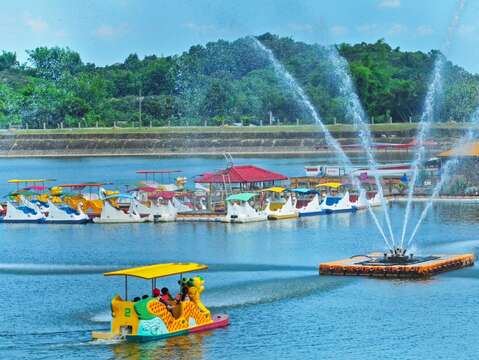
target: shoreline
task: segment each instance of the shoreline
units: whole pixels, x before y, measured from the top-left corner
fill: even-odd
[[[266,156],[333,155],[334,151],[328,148],[324,133],[312,127],[278,127],[259,129],[255,128],[207,129],[181,128],[183,129],[158,129],[135,131],[82,130],[62,131],[20,131],[0,134],[0,158],[17,158],[30,157],[34,158],[73,157],[110,157],[145,156],[156,157],[221,156],[225,152],[238,156]],[[414,138],[416,130],[409,128],[398,128],[394,126],[386,130],[372,130],[372,141],[387,144],[409,144]],[[342,126],[334,132],[335,138],[346,153],[357,154],[363,151],[356,132],[348,126]],[[434,150],[444,150],[450,147],[453,139],[462,136],[462,129],[438,129],[439,131],[435,139],[441,146],[434,146]],[[373,149],[377,153],[404,154],[413,151],[413,148],[404,148],[390,147],[382,149]]]
[[[260,157],[267,156],[285,156],[308,155],[334,155],[336,151],[330,150],[302,150],[296,151],[286,150],[270,151],[272,150],[262,151],[237,151],[225,149],[224,150],[211,152],[192,151],[176,152],[127,152],[117,153],[111,152],[79,153],[65,153],[59,152],[38,154],[34,151],[30,153],[23,152],[19,153],[4,154],[0,153],[0,158],[4,159],[13,158],[68,158],[91,157],[192,157],[221,157],[226,153],[238,156]],[[411,151],[401,149],[395,150],[378,150],[374,153],[406,154]],[[346,154],[359,154],[364,152],[362,149],[345,151]]]
[[[452,202],[456,201],[463,202],[479,202],[479,196],[470,196],[466,195],[462,196],[454,195],[442,195],[437,197],[432,200],[434,202]],[[408,202],[407,196],[388,195],[384,197],[389,201],[394,202]],[[430,196],[415,195],[412,199],[413,202],[427,202],[431,200]]]

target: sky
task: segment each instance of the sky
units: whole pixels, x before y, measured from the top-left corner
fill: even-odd
[[[249,35],[258,35],[269,32],[309,43],[319,44],[370,42],[383,38],[392,46],[407,50],[422,50],[441,49],[449,59],[470,71],[479,73],[479,21],[479,0],[462,0],[466,4],[455,28],[449,29],[460,0],[169,0],[0,0],[0,49],[16,52],[20,62],[27,60],[26,50],[41,46],[67,46],[80,53],[83,61],[103,65],[121,62],[131,53],[136,53],[140,56],[181,54],[195,44],[202,44],[219,39],[232,40]],[[449,35],[451,46],[444,46]]]

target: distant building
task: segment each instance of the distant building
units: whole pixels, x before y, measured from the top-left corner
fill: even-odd
[[[443,162],[450,158],[456,157],[459,158],[464,158],[464,159],[468,158],[472,160],[479,160],[479,142],[470,142],[472,143],[467,143],[451,149],[441,152],[438,156]]]

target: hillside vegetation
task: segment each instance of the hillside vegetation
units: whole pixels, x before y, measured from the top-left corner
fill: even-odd
[[[136,54],[131,54],[121,63],[101,67],[82,61],[80,54],[68,48],[44,47],[28,50],[28,62],[20,65],[14,53],[3,51],[0,55],[0,126],[5,128],[9,124],[31,128],[58,127],[62,122],[64,126],[109,126],[115,124],[139,124],[139,95],[141,90],[142,123],[156,125],[202,125],[206,122],[210,125],[231,124],[236,122],[269,124],[269,111],[273,114],[276,124],[313,123],[310,115],[280,79],[265,54],[257,49],[250,38],[242,38],[232,42],[220,40],[201,46],[194,46],[181,55],[167,57],[152,55],[140,59]],[[431,70],[438,52],[404,52],[380,40],[375,43],[343,44],[337,45],[338,52],[346,59],[360,98],[367,113],[377,124],[391,119],[395,122],[418,121]],[[258,37],[300,83],[325,122],[347,123],[349,119],[344,110],[347,100],[340,95],[328,55],[329,47],[307,44],[265,33]],[[445,68],[444,96],[436,110],[436,121],[464,121],[479,103],[479,77],[447,61]]]

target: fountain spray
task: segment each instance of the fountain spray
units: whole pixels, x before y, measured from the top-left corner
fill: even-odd
[[[408,185],[408,196],[400,243],[400,248],[403,248],[411,209],[411,205],[416,181],[417,181],[419,169],[423,164],[425,156],[425,149],[424,142],[429,134],[431,125],[434,117],[434,107],[436,98],[442,93],[442,75],[445,59],[443,55],[439,54],[435,59],[433,71],[424,103],[424,109],[419,124],[418,132],[416,136],[417,143],[417,147],[412,165],[413,171],[413,175]],[[461,16],[466,4],[466,0],[458,0],[455,11],[447,31],[447,35],[443,45],[444,52],[448,51],[451,45],[453,35],[458,27]]]
[[[253,43],[256,47],[267,55],[275,70],[275,71],[285,82],[295,95],[308,110],[314,118],[316,124],[319,125],[324,134],[327,144],[333,148],[340,161],[347,170],[353,185],[359,191],[363,190],[359,181],[359,180],[351,174],[352,165],[351,161],[335,138],[331,134],[323,122],[306,94],[293,77],[286,69],[276,58],[271,50],[262,44],[259,40],[254,37],[251,37]],[[387,246],[392,250],[394,246],[389,241],[385,234],[383,229],[376,215],[368,203],[368,209],[377,227]]]
[[[439,194],[442,188],[449,180],[453,172],[459,164],[460,160],[458,154],[455,154],[454,156],[447,160],[442,169],[442,173],[439,181],[434,188],[431,196],[422,212],[416,225],[407,243],[407,247],[411,244],[420,226],[427,215],[428,211]],[[462,144],[468,143],[475,139],[475,133],[473,129],[479,125],[479,107],[477,107],[471,117],[469,130],[465,135],[455,142],[454,149]]]
[[[367,123],[367,116],[362,106],[359,98],[355,90],[349,71],[349,67],[347,62],[338,52],[336,46],[331,46],[329,50],[329,57],[334,67],[340,93],[348,99],[347,106],[347,110],[353,120],[355,128],[358,132],[361,142],[363,148],[366,153],[368,161],[368,166],[374,175],[375,182],[381,202],[389,232],[391,243],[395,243],[389,212],[385,199],[380,177],[378,176],[377,163],[371,148],[371,134],[370,129]]]

